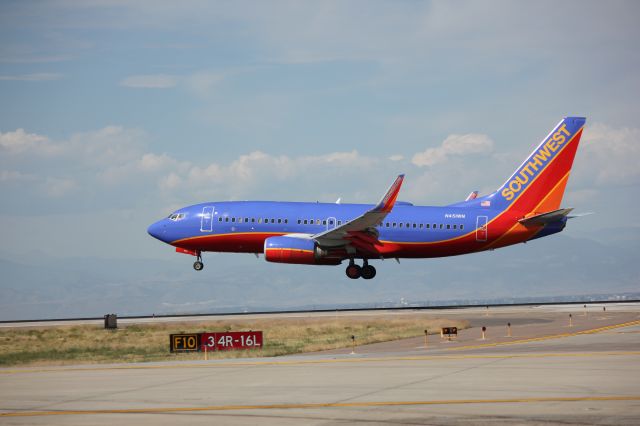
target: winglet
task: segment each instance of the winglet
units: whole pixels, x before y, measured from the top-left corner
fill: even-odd
[[[373,210],[373,211],[378,212],[382,212],[389,213],[393,208],[397,198],[404,178],[404,174],[400,174],[389,188],[387,192]]]
[[[465,200],[466,201],[468,201],[476,199],[479,193],[479,191],[474,191],[470,193]]]

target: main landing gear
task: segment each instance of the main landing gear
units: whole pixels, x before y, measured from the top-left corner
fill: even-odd
[[[376,273],[376,269],[371,265],[370,266],[365,258],[363,266],[356,265],[353,259],[351,259],[345,271],[347,276],[352,279],[357,279],[361,277],[365,279],[371,279],[375,277]]]
[[[202,261],[201,254],[200,252],[197,252],[197,259],[195,263],[194,261],[193,268],[197,271],[201,271],[204,267],[204,265]]]

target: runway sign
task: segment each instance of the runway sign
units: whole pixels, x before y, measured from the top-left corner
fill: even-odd
[[[247,332],[227,332],[205,333],[201,333],[201,350],[205,351],[205,345],[207,351],[216,351],[242,349],[246,350],[249,349],[261,348],[263,344],[263,335],[262,331],[251,331]]]
[[[456,337],[457,335],[457,327],[443,327],[442,330],[442,334],[451,337]]]
[[[170,352],[183,352],[198,351],[200,347],[200,334],[194,333],[190,334],[170,334]]]

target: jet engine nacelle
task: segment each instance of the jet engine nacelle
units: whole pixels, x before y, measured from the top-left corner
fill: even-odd
[[[329,252],[318,247],[317,243],[313,239],[282,236],[278,237],[270,237],[265,240],[264,247],[264,251],[265,259],[270,262],[298,264],[311,264],[338,265],[343,260],[339,257],[332,257]]]

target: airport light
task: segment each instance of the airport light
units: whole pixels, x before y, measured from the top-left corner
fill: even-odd
[[[483,326],[482,329],[482,335],[481,340],[485,340],[486,326]]]

